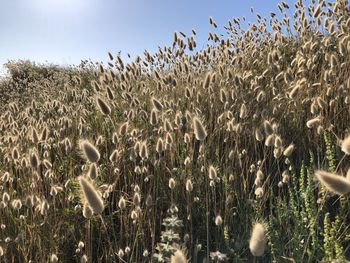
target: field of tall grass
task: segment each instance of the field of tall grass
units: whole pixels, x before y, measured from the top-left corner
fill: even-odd
[[[247,23],[242,19],[233,17],[224,28],[227,34],[222,36],[214,19],[208,19],[212,27],[206,47],[197,48],[195,31],[174,33],[172,45],[161,48],[153,54],[147,51],[131,62],[125,63],[120,56],[110,53],[108,65],[85,60],[78,66],[67,68],[36,64],[26,61],[12,61],[6,64],[8,75],[0,81],[0,262],[232,262],[348,262],[350,258],[350,11],[348,1],[312,1],[308,7],[300,0],[291,7],[284,2],[266,19],[256,13],[256,23]]]

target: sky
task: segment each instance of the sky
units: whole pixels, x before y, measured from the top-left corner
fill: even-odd
[[[133,58],[145,50],[156,51],[158,46],[171,45],[174,31],[180,31],[189,34],[193,27],[197,32],[197,48],[204,45],[208,32],[213,30],[208,21],[209,16],[213,17],[219,27],[227,26],[227,21],[232,18],[245,16],[248,22],[255,22],[255,16],[250,13],[250,7],[263,16],[268,16],[270,11],[277,12],[278,0],[271,0],[158,0],[0,0],[0,66],[8,60],[27,59],[41,63],[46,62],[62,65],[79,64],[81,59],[90,59],[94,61],[106,61],[108,57],[107,52],[114,54],[120,51],[124,59],[129,52]],[[285,1],[291,5],[295,1],[289,0]]]

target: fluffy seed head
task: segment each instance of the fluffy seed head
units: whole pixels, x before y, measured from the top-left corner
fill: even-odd
[[[12,157],[15,161],[16,160],[19,158],[19,153],[17,148],[15,146],[12,151]]]
[[[141,145],[139,153],[140,157],[144,160],[148,159],[148,150],[146,142],[143,142]]]
[[[128,122],[126,122],[120,126],[119,131],[119,135],[122,136],[123,136],[127,133],[129,125]]]
[[[96,97],[96,103],[101,113],[105,115],[109,115],[111,113],[111,109],[107,103],[100,97]]]
[[[292,153],[294,149],[294,145],[292,144],[290,145],[285,149],[283,153],[285,155],[283,156],[289,157]]]
[[[262,141],[264,137],[263,136],[263,135],[260,129],[256,129],[255,133],[255,137],[257,141]]]
[[[176,185],[176,181],[172,178],[170,178],[169,181],[169,187],[170,189],[174,189]]]
[[[93,212],[88,204],[84,204],[83,209],[83,216],[88,219],[92,217],[93,216]]]
[[[98,168],[96,164],[97,163],[92,163],[89,168],[88,175],[92,180],[96,179],[98,175]]]
[[[136,205],[134,206],[139,206],[141,202],[141,197],[139,192],[135,192],[133,198],[133,203]]]
[[[288,171],[284,171],[282,174],[282,182],[284,183],[288,183],[290,179],[290,177]]]
[[[319,125],[321,121],[319,117],[317,117],[308,121],[307,122],[306,124],[308,128],[312,128],[318,125],[318,123]]]
[[[118,206],[120,209],[125,209],[126,205],[126,202],[124,198],[122,197],[119,199]]]
[[[350,155],[350,134],[342,141],[341,148],[341,149],[345,154]]]
[[[300,87],[298,85],[294,87],[289,94],[289,97],[292,99],[294,99],[296,96],[298,92]]]
[[[162,111],[163,107],[163,104],[158,100],[154,98],[151,99],[153,100],[151,100],[154,107],[157,111]]]
[[[264,192],[263,188],[261,187],[259,187],[255,189],[255,193],[256,197],[261,198],[263,196]]]
[[[153,108],[150,115],[150,124],[154,126],[158,123],[158,114],[156,108]]]
[[[193,118],[194,133],[197,140],[202,141],[206,138],[207,134],[207,133],[201,121],[196,117]]]
[[[215,220],[215,224],[218,226],[222,225],[223,221],[222,217],[219,215],[217,216],[216,216]]]
[[[263,180],[264,178],[265,177],[263,172],[259,169],[257,172],[256,177],[257,178],[259,179],[257,180]]]
[[[349,168],[346,175],[346,178],[349,182],[350,180],[350,168]]]
[[[262,256],[264,253],[266,244],[265,229],[262,223],[256,223],[255,224],[252,231],[251,238],[249,243],[249,247],[251,252],[253,256]]]
[[[187,260],[185,255],[183,251],[179,249],[178,248],[172,256],[171,255],[170,263],[187,263]]]
[[[98,162],[100,158],[100,154],[96,147],[89,142],[90,141],[84,140],[80,142],[80,147],[84,154],[84,155],[88,161],[92,163],[96,163]]]
[[[345,178],[345,177],[328,172],[319,170],[315,172],[315,174],[318,180],[330,191],[334,193],[339,195],[343,195],[349,193],[350,191],[350,181]]]
[[[116,163],[118,160],[119,156],[119,152],[116,148],[112,153],[109,158],[110,161]]]
[[[275,141],[275,136],[276,138],[275,134],[271,134],[269,135],[268,135],[265,141],[265,146],[270,147],[268,146],[273,146]]]
[[[162,152],[164,148],[164,144],[162,138],[158,138],[156,146],[156,150],[159,154],[160,153]]]
[[[267,136],[272,134],[274,132],[273,128],[271,124],[268,120],[265,120],[263,124],[264,125],[264,129],[265,133]]]
[[[84,177],[81,176],[78,178],[80,186],[83,192],[84,199],[88,204],[91,207],[92,211],[96,214],[100,214],[104,211],[104,206],[103,201],[100,195],[92,183]]]
[[[209,176],[209,179],[214,180],[216,180],[217,176],[217,173],[215,168],[213,167],[215,166],[210,165],[209,168],[208,172]]]
[[[244,119],[247,115],[247,108],[245,104],[243,103],[241,106],[240,111],[240,115],[238,116],[242,119]]]
[[[88,261],[87,255],[85,253],[81,258],[80,263],[87,263]]]
[[[203,85],[203,87],[205,90],[209,88],[211,81],[212,77],[210,73],[210,72],[206,74],[205,79]]]
[[[193,188],[193,184],[191,180],[192,179],[188,179],[186,182],[186,191],[188,192],[192,192]]]
[[[32,168],[36,168],[38,167],[40,163],[39,158],[36,152],[37,151],[32,151],[30,155],[30,163]]]
[[[51,257],[51,262],[54,263],[58,262],[58,258],[56,254],[52,254]]]

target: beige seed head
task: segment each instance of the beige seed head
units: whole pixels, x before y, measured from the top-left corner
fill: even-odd
[[[151,100],[154,107],[157,111],[162,111],[163,109],[163,104],[158,100],[154,98],[151,99],[153,100]]]
[[[152,197],[153,196],[149,195],[146,197],[146,201],[145,202],[147,207],[150,207],[152,205],[153,201],[152,202]]]
[[[263,255],[264,253],[266,244],[265,229],[262,223],[255,223],[255,224],[252,231],[251,238],[249,244],[249,248],[253,256],[257,256],[258,257]]]
[[[282,147],[283,142],[280,136],[275,136],[274,145],[277,149],[278,148]]]
[[[33,150],[30,155],[30,163],[31,167],[35,169],[39,166],[40,162],[39,158],[36,151]]]
[[[10,195],[6,192],[4,192],[2,196],[2,200],[4,203],[8,203],[10,200]]]
[[[246,118],[247,114],[247,108],[245,104],[243,103],[241,106],[240,111],[240,115],[238,116],[242,119]]]
[[[215,224],[218,226],[222,225],[223,221],[222,217],[219,215],[217,215],[215,219]]]
[[[207,133],[201,121],[196,117],[193,118],[194,133],[197,140],[202,141],[206,138],[207,134]]]
[[[256,197],[261,198],[263,196],[264,192],[263,188],[262,187],[258,187],[257,189],[256,187],[254,194],[255,192]]]
[[[189,144],[191,140],[190,136],[187,132],[186,134],[185,132],[184,139],[185,144]]]
[[[298,85],[294,87],[289,94],[289,97],[292,99],[294,99],[296,96],[298,92],[300,87],[298,86],[300,85]]]
[[[343,195],[349,193],[350,191],[350,181],[348,180],[344,177],[339,175],[324,171],[318,170],[319,171],[315,171],[315,175],[320,182],[330,191],[334,193],[339,195]]]
[[[112,153],[109,158],[109,160],[113,163],[117,162],[119,158],[119,152],[116,148]]]
[[[51,257],[51,259],[50,259],[52,263],[54,263],[58,262],[58,258],[56,254],[52,254]]]
[[[205,77],[204,84],[203,82],[203,87],[206,91],[209,87],[212,79],[212,77],[210,73],[211,72],[208,72]]]
[[[124,256],[124,250],[120,249],[119,249],[118,253],[118,257],[121,258],[125,257]]]
[[[188,155],[185,159],[184,164],[187,168],[192,162],[190,157]]]
[[[81,257],[80,262],[81,263],[87,263],[88,262],[88,258],[86,254],[85,254]]]
[[[153,108],[150,115],[150,124],[154,126],[158,123],[158,114],[156,108]]]
[[[308,128],[312,128],[317,126],[319,125],[321,121],[319,117],[317,117],[308,121],[307,122],[306,124]]]
[[[16,160],[19,158],[19,153],[17,148],[15,146],[12,151],[12,157],[15,161]]]
[[[265,120],[263,124],[264,125],[264,129],[265,133],[267,136],[272,134],[273,133],[274,133],[273,127],[272,127],[271,123],[267,120]]]
[[[264,137],[260,129],[256,129],[255,132],[255,137],[257,141],[262,141]]]
[[[263,177],[265,177],[263,172],[259,169],[256,174],[256,178],[261,181],[265,178]]]
[[[171,255],[170,263],[187,263],[187,260],[185,255],[183,251],[179,249],[178,248],[172,256]]]
[[[128,122],[126,122],[120,126],[119,131],[119,135],[122,136],[123,136],[127,133],[129,125]]]
[[[208,170],[209,178],[209,179],[214,180],[216,180],[217,176],[217,172],[214,166],[210,165]]]
[[[141,197],[139,192],[135,192],[133,198],[133,203],[136,205],[134,206],[139,206],[141,202]]]
[[[191,180],[192,179],[188,179],[186,182],[186,191],[188,192],[192,192],[193,190],[193,184]]]
[[[89,180],[82,176],[78,178],[80,186],[83,192],[83,195],[84,199],[88,204],[92,210],[95,214],[100,214],[104,211],[104,206],[103,201],[99,193],[96,189],[95,187]]]
[[[164,143],[162,139],[163,138],[158,138],[156,146],[156,150],[158,154],[159,153],[163,152],[164,148]]]
[[[285,155],[283,156],[289,157],[291,155],[294,150],[294,145],[292,144],[290,145],[285,149],[283,153]]]
[[[126,206],[126,202],[124,198],[124,197],[122,197],[119,199],[118,206],[119,208],[123,210],[123,208],[124,210]]]
[[[284,171],[282,174],[282,182],[284,183],[288,183],[290,179],[290,177],[288,171]]]
[[[172,178],[170,178],[169,181],[169,187],[170,189],[174,189],[176,185],[176,181]]]
[[[103,115],[109,115],[111,113],[111,109],[109,105],[100,97],[96,97],[96,103],[100,111]]]
[[[100,154],[96,147],[90,143],[90,142],[86,140],[82,140],[80,143],[80,149],[83,151],[84,155],[88,161],[92,163],[96,163],[98,162],[100,158]]]
[[[350,180],[350,168],[349,168],[346,175],[346,178],[349,182]]]
[[[265,141],[265,146],[270,147],[268,146],[273,146],[275,141],[275,136],[276,138],[275,134],[271,134],[269,135],[268,135]]]
[[[130,215],[130,216],[132,220],[137,220],[138,216],[139,216],[136,210],[132,210],[131,214]]]
[[[88,175],[92,180],[96,179],[98,175],[98,168],[96,164],[97,163],[91,163],[89,168]]]
[[[88,219],[92,217],[93,216],[93,212],[89,205],[88,204],[84,204],[82,212],[84,217]]]
[[[350,134],[342,141],[341,145],[341,149],[345,154],[350,155]]]
[[[141,145],[139,153],[140,157],[144,160],[147,160],[148,158],[148,150],[146,142],[143,142]]]

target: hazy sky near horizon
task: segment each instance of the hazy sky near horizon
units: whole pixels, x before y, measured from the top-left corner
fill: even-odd
[[[124,58],[128,52],[133,57],[138,54],[142,54],[145,49],[155,51],[158,46],[171,45],[174,31],[181,31],[189,34],[193,27],[197,32],[198,49],[205,43],[209,31],[213,31],[208,22],[208,17],[212,16],[220,28],[227,24],[228,19],[245,16],[248,22],[255,22],[255,16],[250,13],[250,7],[263,16],[268,16],[270,11],[277,12],[277,0],[260,1],[256,0],[180,0],[174,1],[160,0],[25,0],[0,0],[0,65],[8,60],[27,59],[38,62],[51,62],[57,64],[78,64],[80,60],[90,58],[94,61],[102,61],[107,59],[107,52],[110,51],[114,54],[121,50]],[[295,1],[289,0],[285,1],[291,5]]]

